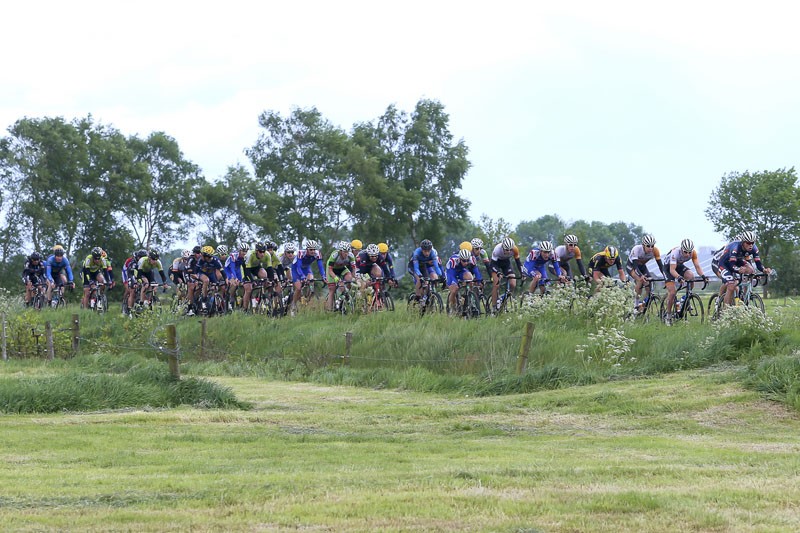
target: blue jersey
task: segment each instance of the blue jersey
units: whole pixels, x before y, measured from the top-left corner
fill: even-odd
[[[523,274],[530,276],[535,271],[539,272],[543,278],[546,277],[546,264],[551,263],[557,276],[561,276],[560,262],[554,252],[550,252],[548,259],[544,259],[541,255],[541,251],[537,248],[533,248],[529,253],[523,266]]]
[[[292,274],[295,281],[305,278],[311,273],[311,265],[316,262],[321,279],[326,280],[325,269],[320,251],[316,250],[310,255],[307,250],[300,250],[297,254],[296,259],[292,265]]]
[[[238,253],[236,254],[229,255],[225,262],[224,269],[224,273],[227,279],[236,279],[240,282],[244,279],[242,274],[244,265],[246,260],[246,256],[242,257],[241,258]]]
[[[418,277],[424,277],[431,271],[435,272],[438,276],[442,276],[442,271],[440,266],[437,252],[435,248],[430,250],[430,253],[426,258],[421,247],[418,247],[413,253],[409,262],[409,270]],[[425,268],[425,276],[421,273],[421,268]]]
[[[56,261],[55,255],[51,255],[45,262],[47,280],[53,282],[54,280],[53,275],[59,275],[63,272],[66,272],[67,278],[69,282],[74,282],[73,275],[69,261],[66,256],[62,256],[62,261]]]
[[[763,266],[760,261],[760,257],[757,248],[754,244],[752,251],[748,252],[744,250],[741,241],[733,241],[727,245],[722,251],[719,260],[719,267],[731,271],[735,271],[749,261],[754,261],[759,271],[763,271]]]
[[[462,264],[458,253],[456,253],[447,260],[445,273],[446,277],[446,282],[448,286],[463,280],[463,276],[465,272],[469,272],[472,274],[474,281],[482,281],[482,277],[476,263],[474,256],[472,256],[467,264]]]

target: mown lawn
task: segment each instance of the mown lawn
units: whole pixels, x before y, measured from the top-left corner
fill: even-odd
[[[131,410],[81,414],[3,415],[0,454],[0,523],[5,530],[250,531],[254,530],[389,531],[800,531],[800,418],[797,413],[741,387],[741,368],[716,367],[656,377],[524,394],[478,398],[225,377],[210,378],[233,389],[240,400],[254,402],[253,410],[205,410],[186,407],[166,410]]]

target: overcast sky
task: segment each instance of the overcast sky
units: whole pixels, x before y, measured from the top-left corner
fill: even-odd
[[[420,98],[438,99],[449,114],[451,132],[467,144],[473,165],[463,184],[463,195],[472,202],[471,217],[476,221],[482,212],[513,224],[554,213],[566,220],[630,221],[653,233],[663,250],[688,237],[710,246],[723,241],[703,214],[710,195],[724,173],[788,168],[797,165],[800,70],[799,7],[793,2],[375,2],[161,2],[15,2],[4,6],[0,30],[3,58],[0,68],[0,122],[3,132],[21,117],[92,117],[129,135],[163,131],[175,138],[188,158],[201,167],[209,180],[222,176],[229,165],[248,162],[242,150],[253,145],[259,135],[257,116],[267,109],[288,115],[294,107],[315,107],[332,123],[348,131],[354,123],[377,119],[391,103],[409,112]]]

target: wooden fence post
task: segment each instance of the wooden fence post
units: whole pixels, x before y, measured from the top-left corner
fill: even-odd
[[[169,350],[168,355],[169,367],[171,375],[176,379],[180,379],[179,355],[177,345],[177,338],[176,327],[173,323],[166,326],[166,340],[167,350]]]
[[[353,336],[352,332],[345,332],[345,353],[343,363],[345,365],[349,365],[349,361],[352,342],[352,336]]]
[[[52,326],[50,321],[45,321],[45,330],[47,353],[47,360],[52,361],[54,358],[54,350],[53,333]]]
[[[80,338],[79,314],[72,314],[72,352],[73,356],[77,355],[77,354],[79,348]]]
[[[532,342],[532,337],[534,329],[534,325],[530,322],[526,322],[525,328],[519,353],[517,363],[516,373],[520,375],[524,373],[527,364],[528,356]]]
[[[2,322],[2,331],[0,334],[0,344],[2,352],[2,360],[7,362],[8,357],[7,353],[6,332],[6,315],[4,314],[0,314],[0,322]]]

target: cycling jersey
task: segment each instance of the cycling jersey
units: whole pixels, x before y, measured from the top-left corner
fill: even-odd
[[[589,271],[591,272],[598,271],[602,273],[606,276],[610,277],[609,268],[614,265],[618,270],[621,270],[621,261],[619,256],[616,257],[614,261],[609,264],[607,259],[611,258],[603,252],[598,252],[589,260]]]
[[[447,260],[445,272],[447,286],[455,284],[462,280],[465,272],[469,272],[472,274],[474,281],[482,281],[482,277],[476,263],[474,256],[473,255],[465,266],[461,261],[457,252]]]
[[[104,271],[110,268],[110,264],[105,258],[101,258],[96,261],[91,254],[88,255],[83,264],[83,269],[84,271],[92,274],[96,274],[97,272]]]
[[[228,256],[224,265],[224,273],[227,279],[236,279],[239,281],[243,281],[243,270],[246,263],[247,256],[241,256],[238,254]]]
[[[379,254],[383,261],[384,277],[391,279],[395,279],[395,273],[393,265],[393,260],[389,252]]]
[[[640,275],[649,276],[650,272],[646,265],[651,260],[655,260],[661,272],[664,272],[664,265],[661,259],[660,250],[656,247],[652,247],[649,252],[643,245],[640,244],[635,246],[630,250],[626,266],[627,273],[631,273],[635,268]]]
[[[442,276],[442,272],[439,261],[437,251],[433,247],[429,252],[428,256],[425,255],[421,247],[417,247],[413,252],[408,264],[408,271],[418,277],[426,277],[431,273],[435,272],[438,276]],[[425,268],[425,274],[422,273],[422,268]]]
[[[46,269],[43,261],[39,260],[35,265],[29,260],[25,263],[22,275],[23,283],[27,283],[28,280],[33,284],[37,284],[43,281],[46,275]]]
[[[310,253],[306,250],[301,250],[297,253],[297,257],[292,266],[292,274],[295,281],[305,278],[311,273],[311,265],[316,262],[321,279],[327,280],[327,275],[326,275],[322,257],[318,249]]]
[[[582,257],[580,249],[577,245],[571,248],[565,245],[561,245],[555,248],[554,253],[559,262],[560,266],[565,272],[566,276],[572,276],[569,260],[575,259],[577,265],[580,273],[583,277],[587,275],[586,269],[582,261]]]
[[[546,269],[547,263],[551,264],[557,277],[562,275],[559,261],[553,252],[550,253],[548,258],[544,259],[541,254],[541,250],[535,248],[530,251],[522,268],[522,272],[529,277],[533,277],[534,272],[538,272],[543,280],[547,278]]]
[[[754,262],[759,271],[763,272],[764,268],[761,262],[757,247],[754,245],[750,252],[745,251],[741,241],[733,241],[724,247],[718,259],[719,268],[736,272],[743,265],[750,261]]]
[[[377,265],[383,272],[383,267],[385,266],[385,262],[379,253],[374,260],[369,255],[366,251],[361,251],[356,259],[356,267],[358,272],[362,274],[370,274],[373,265]]]
[[[53,275],[60,276],[62,272],[66,273],[68,282],[72,283],[74,280],[70,263],[66,256],[62,256],[60,259],[54,255],[50,255],[45,262],[45,272],[46,278],[51,282],[55,281]]]

